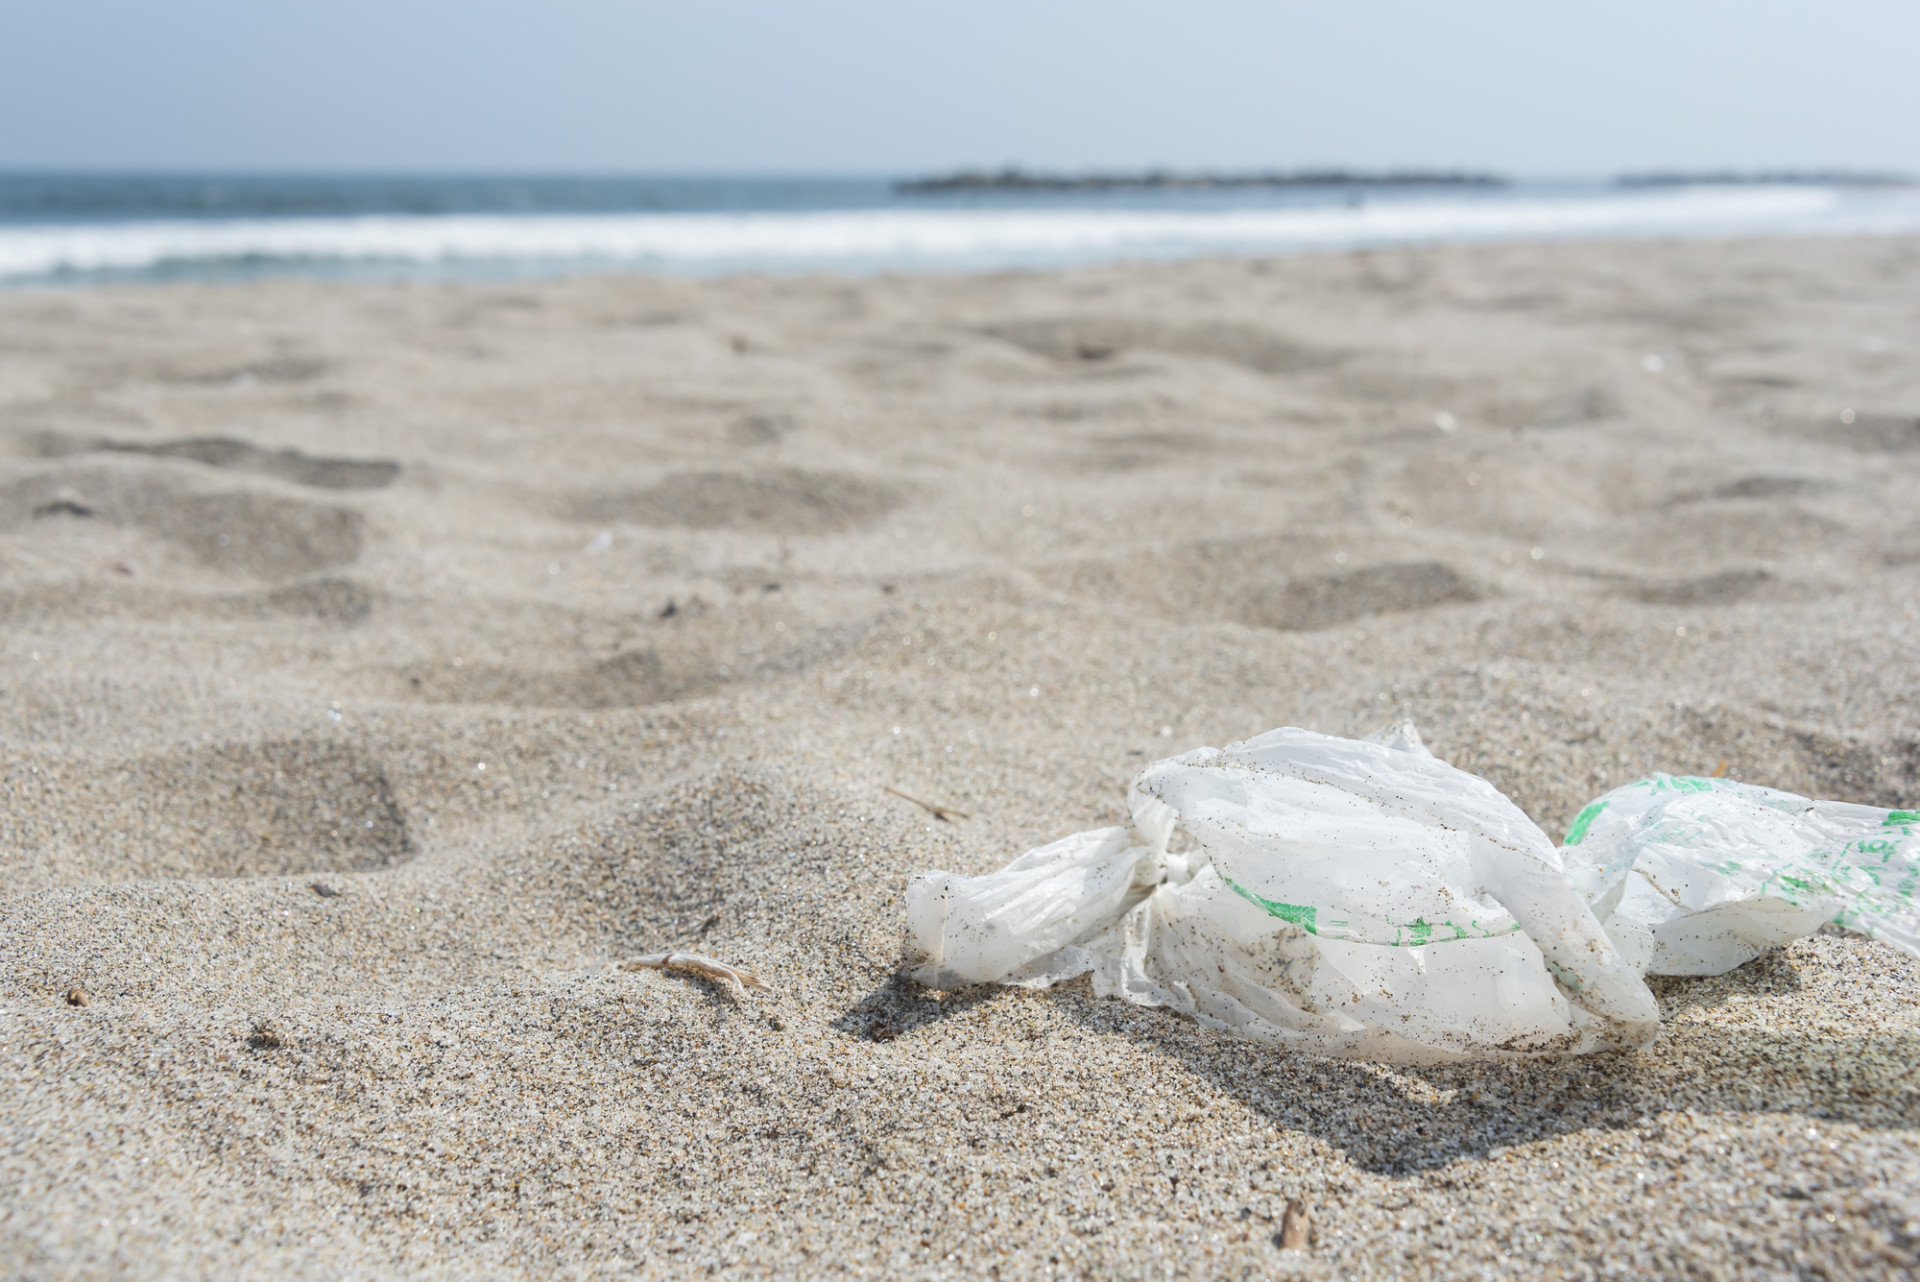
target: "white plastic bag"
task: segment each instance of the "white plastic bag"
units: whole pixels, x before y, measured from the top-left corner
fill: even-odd
[[[1144,846],[1130,845],[1128,828],[1116,827],[1078,833],[1024,855],[990,877],[965,878],[936,870],[913,878],[907,897],[908,926],[913,938],[927,940],[927,975],[945,985],[1001,979],[1114,919],[1132,886],[1135,872],[1150,852]]]
[[[1658,775],[1612,791],[1586,807],[1573,821],[1564,850],[1570,875],[1602,915],[1609,935],[1649,974],[1716,975],[1832,921],[1920,955],[1920,918],[1912,898],[1920,880],[1920,813],[1822,801],[1726,779]]]
[[[1646,781],[1609,794],[1583,812],[1563,851],[1493,786],[1432,757],[1410,726],[1361,742],[1283,728],[1222,750],[1200,749],[1149,765],[1130,790],[1134,826],[1081,833],[1037,850],[984,878],[931,872],[909,882],[906,908],[919,982],[938,988],[988,981],[1044,986],[1091,971],[1096,994],[1178,1009],[1212,1026],[1320,1053],[1410,1062],[1478,1055],[1574,1052],[1643,1044],[1658,1031],[1658,1011],[1643,973],[1715,973],[1836,917],[1914,950],[1920,935],[1910,902],[1915,870],[1906,827],[1920,816],[1823,803],[1721,781]]]

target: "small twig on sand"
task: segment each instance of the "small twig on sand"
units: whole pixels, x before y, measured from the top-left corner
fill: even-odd
[[[655,969],[669,969],[684,970],[712,980],[732,980],[747,988],[771,991],[770,986],[751,973],[696,953],[668,951],[633,958],[621,963],[622,970]]]
[[[949,822],[970,817],[967,813],[956,809],[923,800],[890,785],[883,785],[884,791],[910,802],[926,810],[939,820]]]
[[[1311,1243],[1312,1225],[1310,1213],[1303,1199],[1289,1199],[1284,1214],[1278,1244],[1284,1250],[1306,1251]]]

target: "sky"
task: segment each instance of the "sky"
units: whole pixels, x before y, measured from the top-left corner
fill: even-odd
[[[1018,163],[1032,168],[1463,167],[1546,177],[1667,168],[1849,167],[1920,172],[1920,103],[1911,65],[1920,44],[1920,4],[1910,0],[1608,0],[1607,4],[1504,0],[1159,0],[806,0],[540,0],[246,0],[0,0],[0,169],[900,174]]]

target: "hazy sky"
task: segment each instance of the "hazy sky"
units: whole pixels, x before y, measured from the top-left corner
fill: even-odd
[[[544,0],[540,3],[487,0],[0,0],[0,167],[901,172],[1016,161],[1032,166],[1464,165],[1528,174],[1578,174],[1663,166],[1852,166],[1920,171],[1919,4],[1912,0],[1512,0],[1275,0],[984,0],[939,4],[910,0]]]

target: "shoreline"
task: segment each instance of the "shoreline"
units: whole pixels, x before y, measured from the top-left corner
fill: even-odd
[[[531,280],[639,272],[693,279],[747,276],[934,274],[1080,269],[1112,262],[1175,263],[1214,257],[1286,257],[1306,253],[1437,249],[1452,245],[1630,243],[1678,238],[1718,242],[1768,237],[1901,236],[1920,234],[1920,200],[1906,188],[1725,184],[1702,187],[1577,187],[1370,189],[1301,200],[1191,197],[923,202],[875,199],[847,206],[596,213],[412,213],[370,210],[353,215],[126,219],[56,223],[0,223],[0,287],[39,282],[122,283],[235,278]]]

